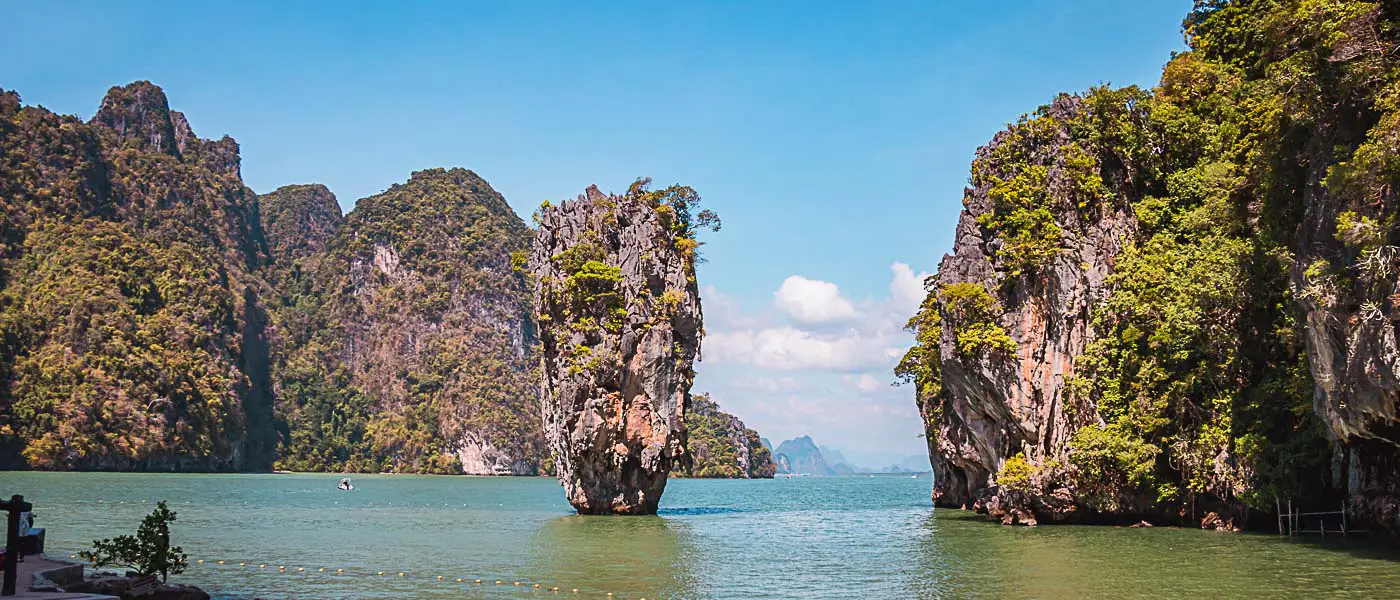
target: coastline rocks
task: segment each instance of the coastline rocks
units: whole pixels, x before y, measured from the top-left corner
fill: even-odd
[[[493,445],[474,431],[467,431],[459,440],[456,447],[455,454],[461,466],[462,473],[467,475],[516,476],[534,475],[536,471],[534,463],[522,458],[516,458]]]
[[[1213,511],[1207,513],[1202,519],[1200,524],[1202,529],[1213,529],[1217,531],[1238,532],[1242,530],[1236,526],[1235,527],[1233,518],[1226,519],[1221,517],[1218,513]]]
[[[554,456],[555,469],[571,504],[582,514],[654,514],[669,472],[686,458],[686,431],[684,419],[702,334],[702,315],[694,273],[695,247],[686,200],[694,194],[678,197],[671,190],[650,193],[641,180],[624,196],[606,195],[593,186],[576,200],[542,208],[537,216],[539,224],[528,265],[536,284],[534,302],[542,347],[542,383],[540,393],[545,433]]]
[[[1290,276],[1296,294],[1293,308],[1300,322],[1314,388],[1312,408],[1325,425],[1332,452],[1333,487],[1347,490],[1353,514],[1396,539],[1400,539],[1400,444],[1400,348],[1400,279],[1394,268],[1400,261],[1400,249],[1393,245],[1358,252],[1339,238],[1338,215],[1355,208],[1345,197],[1323,185],[1328,174],[1326,155],[1309,156],[1315,167],[1310,169],[1303,195],[1304,214]],[[1352,281],[1318,273],[1318,266],[1353,264],[1345,270],[1333,268],[1349,276]],[[1327,140],[1324,127],[1316,135]]]
[[[200,588],[190,585],[161,584],[153,591],[137,595],[132,590],[136,578],[115,576],[101,576],[88,579],[80,583],[64,587],[64,592],[102,595],[119,597],[125,600],[137,599],[144,600],[209,600],[211,596]]]

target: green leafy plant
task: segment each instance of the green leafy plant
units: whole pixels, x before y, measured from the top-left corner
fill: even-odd
[[[1016,352],[1017,344],[995,320],[1001,310],[996,301],[982,285],[974,282],[960,282],[945,285],[940,292],[945,317],[953,323],[955,327],[958,351],[965,356],[973,356],[985,351],[995,351],[1008,354]]]
[[[1015,455],[1006,459],[995,478],[998,485],[1010,491],[1024,493],[1033,492],[1035,468],[1026,458],[1023,452]]]
[[[159,574],[163,582],[168,579],[168,575],[183,573],[187,565],[187,557],[180,546],[171,546],[169,525],[176,521],[176,512],[169,509],[165,501],[160,501],[155,510],[144,518],[135,535],[124,535],[93,542],[93,550],[81,552],[81,557],[99,566],[117,566],[133,571],[142,576]]]

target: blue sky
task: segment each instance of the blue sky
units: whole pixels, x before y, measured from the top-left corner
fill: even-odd
[[[89,118],[108,87],[144,78],[160,84],[202,137],[234,136],[242,146],[244,180],[258,192],[293,183],[320,182],[333,189],[345,209],[422,168],[463,165],[486,177],[526,219],[540,201],[575,196],[591,183],[619,192],[638,175],[693,185],[724,219],[724,230],[708,237],[701,274],[710,339],[697,386],[775,442],[806,433],[861,464],[881,464],[924,451],[910,389],[890,388],[892,356],[909,341],[898,329],[916,301],[918,277],[934,270],[950,244],[972,153],[1008,122],[1063,92],[1103,83],[1152,85],[1171,51],[1183,49],[1179,25],[1191,0],[852,1],[674,2],[416,2],[365,4],[318,2],[3,2],[7,40],[0,62],[0,87],[17,90],[26,102]]]

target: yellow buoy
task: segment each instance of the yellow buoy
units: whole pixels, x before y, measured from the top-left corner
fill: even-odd
[[[538,589],[542,587],[541,586],[540,584],[534,584],[534,588]]]
[[[476,584],[481,584],[482,582],[482,580],[481,579],[477,579],[473,582]]]
[[[383,576],[383,572],[381,571],[380,571],[376,573],[379,576]]]
[[[197,563],[202,564],[204,563],[204,561],[203,559],[199,559],[198,561],[197,559]]]
[[[444,578],[443,577],[439,575],[440,576],[436,576],[436,579],[440,581]]]
[[[245,564],[244,562],[240,562],[239,565],[241,567],[245,566]]]
[[[304,570],[304,568],[298,568],[297,571],[299,572],[303,572]]]
[[[224,560],[220,560],[216,563],[221,565],[225,564],[225,562]]]
[[[324,572],[325,570],[325,568],[322,568],[318,569],[318,572]]]
[[[260,563],[259,568],[265,568],[266,566],[265,564],[261,564]]]
[[[406,575],[402,572],[399,572],[398,575],[399,577],[403,577]]]
[[[501,585],[503,582],[500,580],[496,580],[495,583],[497,585]]]
[[[336,571],[338,574],[343,572],[343,569],[338,568]]]
[[[573,593],[577,593],[580,591],[576,588],[575,588],[571,590]]]
[[[520,583],[519,581],[516,581],[512,584],[519,587]]]
[[[70,553],[69,558],[76,558],[76,556],[75,554],[71,554]]]
[[[457,583],[462,583],[464,579],[458,578],[456,580]]]

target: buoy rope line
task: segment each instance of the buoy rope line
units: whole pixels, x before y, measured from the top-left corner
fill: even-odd
[[[578,588],[567,588],[522,580],[489,578],[468,578],[445,575],[425,575],[409,571],[380,570],[356,568],[311,567],[244,561],[195,559],[188,562],[188,567],[235,568],[261,573],[320,575],[331,577],[408,578],[431,580],[453,585],[476,586],[515,590],[587,595]],[[605,598],[619,599],[627,596],[606,592]],[[78,554],[69,554],[69,559],[79,559]],[[637,600],[647,600],[644,596]]]

